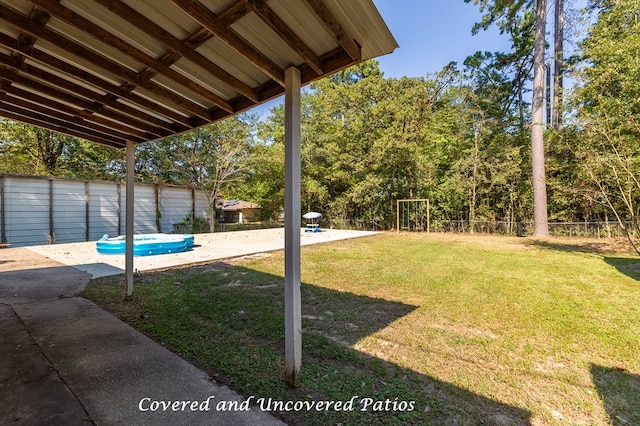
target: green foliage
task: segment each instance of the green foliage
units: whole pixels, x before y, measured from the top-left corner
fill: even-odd
[[[0,120],[0,173],[32,175],[42,175],[91,179],[119,180],[124,176],[124,155],[122,151],[82,140],[11,120]]]
[[[473,29],[474,34],[493,25],[511,40],[511,49],[504,52],[475,52],[460,65],[452,62],[437,73],[418,78],[386,78],[376,61],[368,61],[315,82],[302,94],[302,211],[320,211],[328,224],[349,223],[366,228],[389,229],[395,225],[395,200],[405,198],[430,198],[433,220],[528,221],[532,217],[531,160],[528,94],[532,71],[535,16],[534,0],[472,0],[484,17]],[[612,216],[638,222],[640,201],[640,65],[638,0],[593,0],[589,7],[598,13],[596,22],[573,61],[575,78],[580,85],[571,103],[562,108],[573,118],[562,130],[548,130],[545,139],[549,217],[556,221],[604,220]],[[267,118],[259,123],[255,117],[243,115],[155,143],[140,145],[136,153],[136,179],[147,182],[191,185],[204,191],[213,205],[217,197],[246,199],[261,204],[261,220],[278,221],[282,217],[284,202],[284,106],[274,107]],[[6,120],[0,122],[0,172],[119,180],[124,177],[123,150],[114,150]]]
[[[523,189],[529,182],[526,172],[528,154],[517,124],[518,108],[487,108],[488,103],[498,104],[505,98],[504,90],[493,91],[488,80],[479,78],[471,71],[463,73],[452,63],[436,74],[425,78],[388,79],[384,77],[374,60],[345,70],[334,77],[316,82],[303,96],[302,133],[302,209],[322,212],[329,221],[339,224],[345,220],[366,228],[389,229],[395,224],[395,200],[403,198],[432,198],[434,219],[467,219],[471,215],[488,219],[524,219],[530,195]],[[243,188],[261,205],[267,217],[277,218],[283,204],[283,123],[284,117],[283,106],[278,106],[260,126],[259,137],[263,143],[254,150],[255,158],[249,167],[249,178]]]
[[[640,203],[640,112],[640,63],[638,59],[640,52],[640,12],[638,0],[594,1],[591,6],[599,11],[598,18],[589,35],[582,44],[582,61],[577,68],[576,74],[581,84],[575,95],[575,101],[578,113],[578,123],[567,142],[579,165],[580,173],[590,185],[584,188],[584,192],[595,203],[602,204],[621,221],[633,221],[637,226]]]
[[[182,218],[180,222],[173,224],[174,232],[177,233],[189,233],[193,234],[209,232],[210,227],[207,219],[197,216],[195,216],[191,213]]]

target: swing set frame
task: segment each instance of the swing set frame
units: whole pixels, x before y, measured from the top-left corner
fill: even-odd
[[[396,229],[398,233],[402,231],[409,231],[430,232],[430,204],[429,199],[401,199],[396,201]]]

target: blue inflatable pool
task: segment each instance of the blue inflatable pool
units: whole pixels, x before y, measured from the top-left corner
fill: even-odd
[[[171,234],[140,234],[134,236],[133,251],[134,249],[134,256],[144,256],[162,254],[183,252],[192,248],[194,244],[194,236],[190,234],[177,235]],[[125,254],[125,236],[121,236],[109,238],[106,233],[96,244],[97,251],[101,254]]]

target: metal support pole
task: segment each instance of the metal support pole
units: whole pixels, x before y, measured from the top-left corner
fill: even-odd
[[[49,244],[55,244],[56,240],[55,234],[54,213],[54,183],[52,178],[49,178]]]
[[[0,212],[0,218],[1,238],[0,242],[3,244],[7,244],[6,220],[6,201],[5,186],[6,176],[1,174],[0,179],[0,199],[1,203]]]
[[[301,377],[301,361],[302,357],[301,332],[300,256],[301,208],[301,157],[300,138],[301,130],[301,102],[300,97],[301,76],[299,68],[291,67],[285,71],[285,346],[286,368],[286,383],[291,386],[299,386]]]
[[[134,277],[133,250],[134,220],[134,176],[135,156],[134,143],[127,140],[126,149],[126,170],[127,174],[126,179],[126,206],[125,233],[126,237],[125,248],[125,297],[131,296],[133,292]]]
[[[85,181],[85,241],[90,241],[90,186],[89,181]]]
[[[122,200],[121,187],[121,183],[117,183],[117,231],[116,235],[122,235]]]

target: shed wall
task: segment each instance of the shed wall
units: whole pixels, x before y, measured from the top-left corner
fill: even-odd
[[[126,185],[115,182],[60,179],[6,175],[0,175],[0,227],[2,242],[10,243],[13,247],[98,240],[105,234],[116,236],[124,233],[126,200]],[[205,195],[200,191],[185,187],[157,187],[138,183],[135,188],[135,233],[173,232],[173,225],[192,213],[195,200],[195,216],[207,217],[208,205]]]

